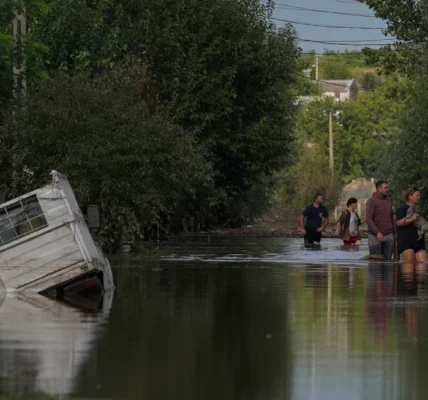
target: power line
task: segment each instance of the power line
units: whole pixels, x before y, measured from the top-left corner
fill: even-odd
[[[391,38],[382,39],[382,38],[380,39],[368,39],[352,40],[334,41],[327,40],[326,42],[331,43],[337,43],[335,42],[342,43],[356,43],[369,42],[384,41],[382,42],[391,41],[395,41],[395,39]]]
[[[373,18],[377,18],[376,16],[371,14],[357,13],[349,13],[336,11],[326,10],[316,9],[301,7],[293,6],[279,3],[275,3],[275,7],[280,8],[293,10],[298,11],[303,11],[314,12],[332,14],[351,16],[360,17]]]
[[[342,3],[351,4],[355,4],[353,5],[360,4],[355,1],[356,0],[352,1],[338,0],[332,0],[334,1]]]
[[[328,28],[343,29],[351,29],[372,30],[384,30],[385,28],[372,27],[362,26],[359,27],[351,26],[327,25],[323,24],[319,24],[302,22],[283,19],[277,18],[271,18],[272,20],[284,22],[293,24],[309,26],[320,27]]]
[[[368,41],[361,40],[359,41],[344,41],[340,42],[332,41],[327,41],[315,40],[305,39],[297,37],[296,39],[299,41],[303,42],[318,43],[330,45],[347,46],[365,47],[376,46],[383,46],[386,44],[384,43],[367,43]],[[395,40],[393,39],[384,39],[387,40]]]

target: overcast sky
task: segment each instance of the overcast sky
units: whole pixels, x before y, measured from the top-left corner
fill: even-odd
[[[380,19],[361,16],[353,16],[305,11],[294,10],[281,8],[281,5],[287,5],[297,7],[348,13],[365,14],[373,15],[373,12],[365,5],[352,0],[276,0],[276,8],[273,17],[283,19],[315,24],[333,25],[362,27],[370,27],[383,28],[386,26],[384,21]],[[294,25],[299,38],[311,40],[328,41],[364,41],[373,40],[373,43],[385,43],[388,38],[383,35],[381,30],[343,29],[299,25]],[[337,50],[359,50],[365,46],[357,47],[348,45],[344,46],[339,45],[303,42],[299,42],[300,47],[305,51],[313,49],[321,53],[327,48]],[[279,27],[285,24],[279,21],[274,21]]]

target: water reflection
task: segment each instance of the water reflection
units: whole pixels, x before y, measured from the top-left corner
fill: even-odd
[[[94,376],[82,376],[77,393],[82,396],[116,399],[249,399],[288,399],[290,387],[290,367],[291,359],[288,336],[287,299],[287,282],[282,274],[271,270],[246,268],[226,268],[206,269],[199,265],[187,266],[183,268],[147,268],[143,264],[138,268],[123,268],[117,275],[116,282],[119,289],[112,312],[112,323],[101,341],[100,346],[103,350],[96,361],[96,380],[103,383],[100,389],[94,387]]]
[[[0,393],[5,394],[6,398],[20,398],[27,399],[30,393],[41,393],[47,396],[67,396],[72,394],[75,379],[92,348],[93,343],[100,331],[111,306],[112,294],[108,293],[103,296],[100,312],[95,314],[84,312],[65,303],[53,300],[40,295],[29,296],[0,294]],[[92,300],[88,306],[93,307]],[[80,304],[85,305],[81,298]]]
[[[426,327],[427,299],[425,288],[426,271],[425,266],[371,263],[366,267],[321,267],[307,266],[303,268],[305,290],[303,294],[297,287],[292,296],[296,299],[291,308],[292,318],[296,320],[292,342],[295,349],[294,365],[293,398],[325,398],[332,399],[347,398],[424,399],[427,387],[423,377],[427,370],[427,363],[423,355],[427,349]],[[414,369],[419,360],[419,370]],[[312,383],[304,386],[305,381]]]
[[[96,315],[79,311],[54,313],[52,306],[35,307],[14,322],[16,312],[4,313],[7,298],[0,309],[0,389],[17,390],[25,385],[32,391],[73,393],[73,398],[122,400],[157,399],[215,400],[328,399],[425,399],[428,388],[428,360],[428,303],[425,266],[373,262],[361,264],[357,261],[366,250],[345,251],[339,256],[350,261],[340,264],[312,262],[317,255],[328,258],[341,251],[339,246],[311,252],[296,241],[230,239],[172,249],[173,245],[156,253],[123,256],[112,259],[117,289],[108,320],[105,324]],[[277,261],[287,258],[296,247],[302,252],[289,258],[302,258],[310,252],[305,262]]]

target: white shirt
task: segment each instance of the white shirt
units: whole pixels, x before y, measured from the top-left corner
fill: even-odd
[[[358,236],[359,232],[358,220],[355,212],[351,212],[350,222],[349,229],[350,236],[354,237],[357,236]]]

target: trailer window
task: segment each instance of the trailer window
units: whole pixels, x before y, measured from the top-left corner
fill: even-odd
[[[48,225],[45,217],[39,203],[36,194],[27,198],[22,199],[5,207],[0,207],[0,245],[13,241],[38,230]]]

